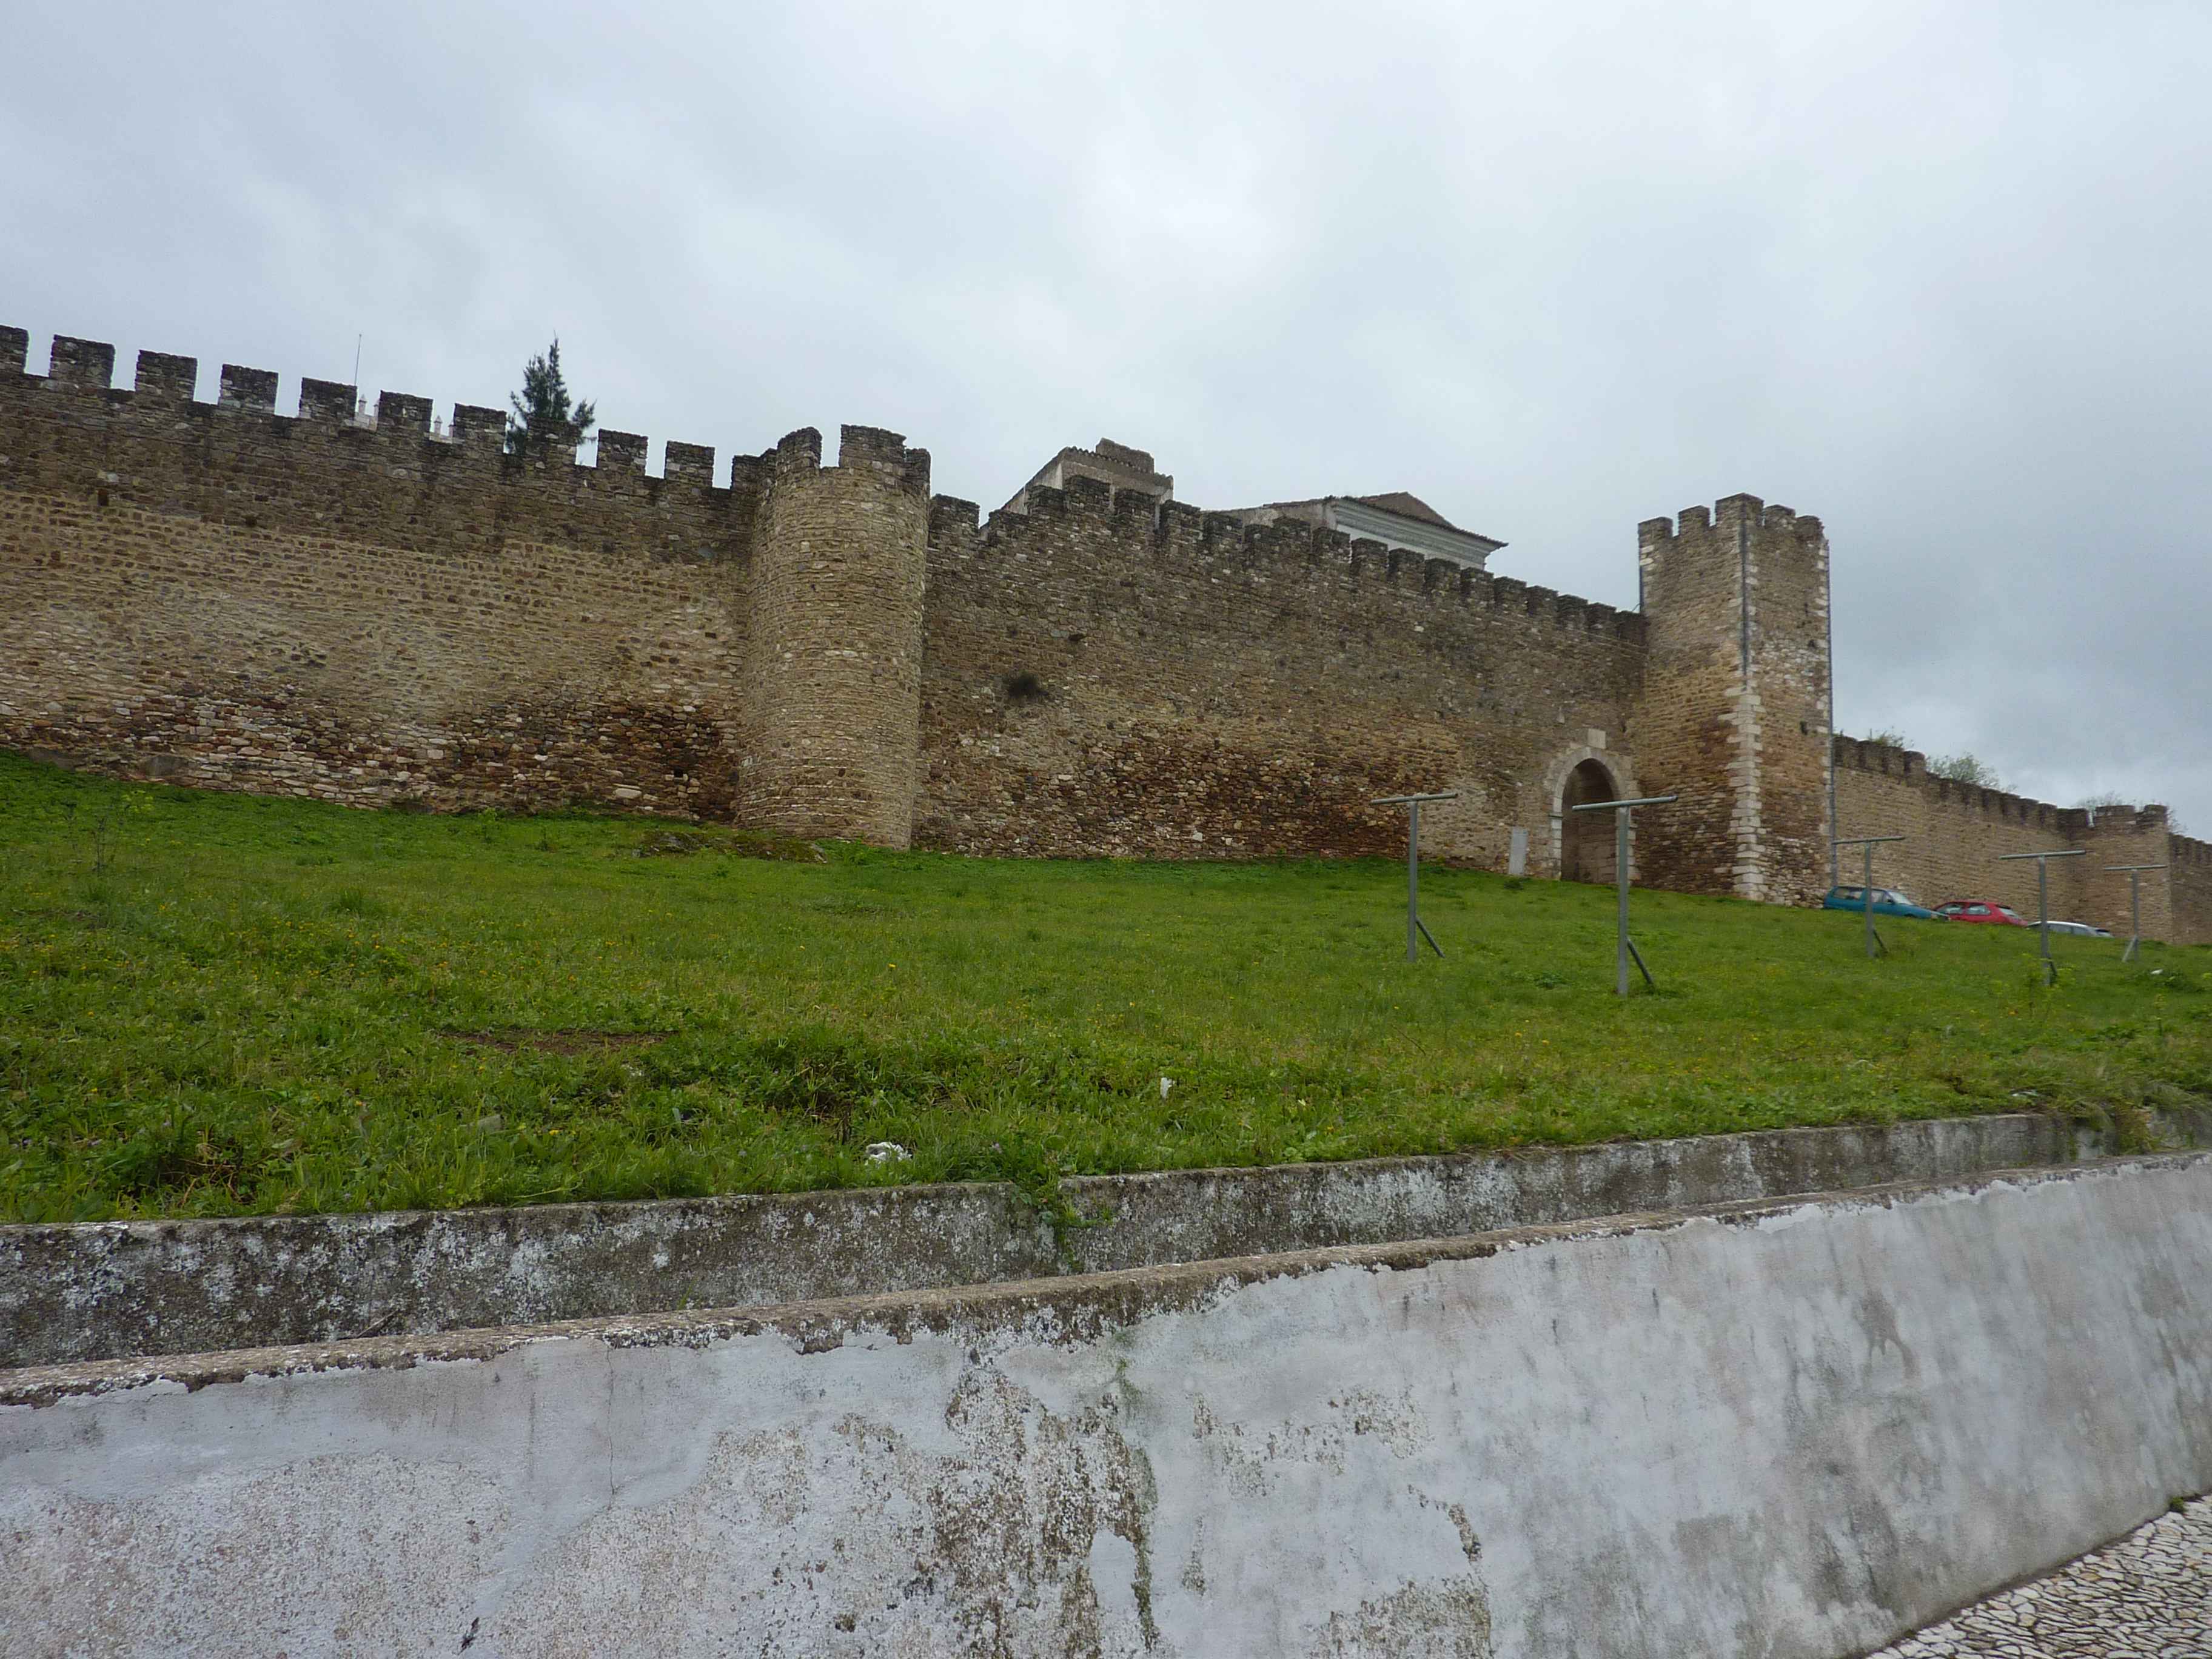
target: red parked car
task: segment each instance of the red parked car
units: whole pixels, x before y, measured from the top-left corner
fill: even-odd
[[[1958,922],[2032,927],[2035,925],[2022,917],[2008,907],[1988,901],[1968,900],[1950,902],[1936,907],[1936,913]]]

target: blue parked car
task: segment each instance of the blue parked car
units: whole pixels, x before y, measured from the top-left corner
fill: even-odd
[[[1902,890],[1876,887],[1872,890],[1872,910],[1875,915],[1924,920],[1948,920],[1934,911],[1914,903]],[[1832,887],[1823,899],[1822,908],[1862,914],[1867,907],[1868,890],[1859,885]]]

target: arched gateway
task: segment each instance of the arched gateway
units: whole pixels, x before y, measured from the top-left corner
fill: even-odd
[[[1613,814],[1571,811],[1579,804],[1620,799],[1623,794],[1608,767],[1593,757],[1581,761],[1569,771],[1563,785],[1559,805],[1562,878],[1609,884],[1618,878]]]

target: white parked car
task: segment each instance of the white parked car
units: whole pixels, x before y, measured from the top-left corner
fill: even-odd
[[[2087,937],[2108,939],[2113,937],[2110,931],[2075,921],[2053,920],[2048,924],[2051,933]]]

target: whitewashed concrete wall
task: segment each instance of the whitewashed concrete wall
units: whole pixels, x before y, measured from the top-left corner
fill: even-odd
[[[460,1652],[481,1656],[623,1654],[1338,1656],[1844,1656],[2116,1534],[2212,1478],[2212,1156],[2197,1155],[1505,1233],[786,1308],[0,1373],[0,1654]]]
[[[2086,1160],[2121,1150],[2113,1131],[2044,1114],[2013,1114],[1561,1148],[1069,1179],[1060,1188],[1073,1212],[1097,1221],[1061,1235],[1011,1186],[994,1183],[896,1186],[834,1192],[447,1211],[0,1226],[0,1368],[441,1331],[954,1286],[1538,1225],[1650,1209],[1741,1201]],[[2161,1149],[2212,1149],[2212,1108],[2157,1114]]]

